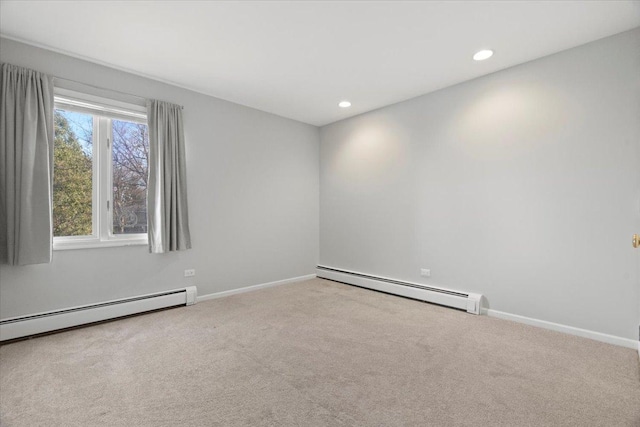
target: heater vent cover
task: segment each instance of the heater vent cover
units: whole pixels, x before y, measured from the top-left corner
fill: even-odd
[[[466,311],[473,314],[480,314],[482,294],[465,292],[404,281],[357,272],[345,270],[319,265],[316,270],[318,277],[392,294],[442,305]]]

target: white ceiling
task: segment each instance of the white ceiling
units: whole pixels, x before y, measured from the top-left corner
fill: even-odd
[[[158,1],[152,2],[4,1],[0,1],[0,31],[2,35],[168,82],[200,92],[315,125],[322,125],[413,97],[607,36],[640,26],[640,1],[564,1],[364,2],[240,2]],[[495,56],[484,62],[474,62],[471,55],[481,48],[494,48]],[[353,103],[350,109],[339,109],[336,104],[344,98]]]

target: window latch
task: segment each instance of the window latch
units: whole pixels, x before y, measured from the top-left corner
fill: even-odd
[[[110,202],[108,199],[106,203],[107,207],[107,210],[111,209],[110,208]]]

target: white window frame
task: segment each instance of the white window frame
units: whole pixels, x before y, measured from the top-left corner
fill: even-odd
[[[112,128],[109,123],[114,119],[147,124],[146,108],[142,106],[100,97],[60,88],[55,88],[54,95],[54,103],[56,109],[92,114],[94,118],[93,123],[93,140],[92,149],[93,171],[92,182],[93,186],[92,195],[92,235],[86,236],[53,236],[53,250],[83,249],[137,245],[148,245],[148,233],[125,234],[117,235],[112,232],[113,191],[112,186],[113,177],[112,170]]]

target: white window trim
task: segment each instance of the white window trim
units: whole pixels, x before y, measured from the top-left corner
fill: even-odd
[[[85,113],[94,115],[93,129],[94,139],[92,146],[93,170],[93,187],[92,226],[93,234],[88,236],[53,236],[53,250],[69,250],[142,245],[148,245],[148,233],[116,235],[111,232],[112,216],[112,177],[111,173],[112,155],[111,144],[112,138],[109,120],[115,119],[147,124],[146,108],[141,106],[108,99],[60,88],[55,88],[54,93],[55,108]]]

